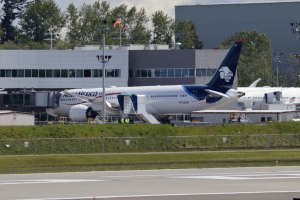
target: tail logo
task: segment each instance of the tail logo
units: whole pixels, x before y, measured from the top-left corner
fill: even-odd
[[[226,66],[224,66],[220,68],[219,71],[220,75],[220,79],[224,79],[227,83],[228,82],[232,79],[233,75],[233,72]]]

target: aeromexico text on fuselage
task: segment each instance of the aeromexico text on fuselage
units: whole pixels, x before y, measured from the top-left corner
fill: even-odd
[[[173,93],[171,97],[178,97],[179,93],[186,92],[184,93],[188,95],[197,101],[206,100],[206,103],[216,103],[219,99],[220,101],[221,97],[212,97],[204,90],[207,89],[211,89],[220,92],[225,93],[229,90],[226,88],[211,88],[205,85],[177,85],[183,89],[183,90],[178,91],[174,92]],[[90,97],[101,100],[103,95],[101,89],[89,89],[77,91],[79,89],[74,89],[74,94],[76,94],[82,96]],[[125,89],[121,88],[113,88],[117,90],[116,92],[110,93],[111,88],[106,88],[107,92],[105,96],[107,97],[117,95],[123,94],[127,94],[131,90],[135,90],[133,94],[143,94],[143,88],[146,88],[144,87],[133,87],[131,88],[129,87],[124,90],[128,90],[128,92],[120,92]],[[152,91],[145,92],[149,95],[153,97],[153,95],[160,95],[159,97],[165,97],[161,95],[161,91],[162,92],[168,92],[167,90],[163,91],[155,90],[158,88],[162,89],[165,86],[152,86]],[[69,98],[74,98],[74,96],[69,94],[67,94],[63,93],[62,99]],[[91,90],[92,91],[87,91],[87,90]]]

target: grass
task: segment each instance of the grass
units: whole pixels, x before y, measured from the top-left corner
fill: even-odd
[[[226,124],[210,126],[205,126],[175,127],[168,125],[135,124],[121,124],[93,125],[88,124],[70,125],[49,125],[27,126],[5,126],[0,128],[0,139],[8,139],[15,138],[19,139],[28,138],[63,138],[86,137],[116,137],[139,136],[180,136],[203,135],[232,135],[270,134],[279,134],[298,133],[300,129],[300,122],[271,122],[273,123],[255,125],[251,124]]]
[[[289,150],[277,150],[269,151],[265,150],[249,151],[223,151],[185,152],[149,153],[131,153],[109,154],[79,154],[59,155],[15,156],[0,156],[0,173],[4,174],[11,173],[40,173],[49,172],[84,171],[113,170],[126,170],[149,169],[178,168],[197,168],[226,167],[249,166],[253,167],[258,166],[271,166],[298,165],[300,162],[300,150],[291,149]]]
[[[256,125],[226,124],[213,126],[181,127],[174,127],[170,125],[129,124],[97,125],[50,125],[19,127],[14,126],[6,127],[1,127],[0,132],[0,173],[26,173],[49,172],[108,170],[160,169],[165,168],[191,168],[214,167],[261,166],[292,165],[300,165],[300,150],[290,147],[298,147],[300,143],[300,122],[272,122],[272,123]],[[131,137],[131,143],[128,147],[124,141]],[[24,147],[24,141],[29,141],[29,147]],[[225,144],[221,141],[226,137],[227,141]],[[278,147],[285,149],[273,150]],[[210,149],[215,151],[206,151]]]

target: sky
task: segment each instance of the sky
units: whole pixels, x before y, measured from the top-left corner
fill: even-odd
[[[167,14],[173,18],[175,17],[175,6],[178,5],[184,5],[207,4],[217,4],[240,3],[246,3],[251,2],[251,3],[274,2],[299,2],[300,0],[107,0],[105,1],[109,2],[112,8],[120,5],[124,3],[130,7],[135,6],[139,9],[143,6],[146,10],[148,15],[150,15],[154,12],[160,10],[161,10],[166,14]],[[81,8],[79,7],[83,5],[83,3],[90,5],[97,0],[55,0],[56,3],[60,6],[61,10],[62,11],[66,11],[65,10],[70,3],[73,3],[76,7]]]

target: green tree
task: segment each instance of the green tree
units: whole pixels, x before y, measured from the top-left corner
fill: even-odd
[[[65,18],[63,14],[60,10],[57,4],[52,0],[41,0],[33,3],[28,6],[25,12],[21,15],[20,20],[20,24],[22,28],[23,34],[27,36],[31,40],[38,42],[44,42],[44,40],[50,38],[49,33],[60,33],[61,29],[65,24]]]
[[[80,44],[80,30],[79,15],[78,10],[72,2],[67,8],[66,13],[66,24],[68,31],[66,34],[66,40],[69,44],[73,45]]]
[[[117,31],[115,31],[115,35],[118,36],[118,32],[121,31],[124,33],[122,34],[127,36],[123,42],[127,42],[133,44],[148,44],[150,40],[151,36],[151,32],[148,30],[146,26],[149,20],[149,19],[146,14],[145,8],[141,8],[138,12],[135,7],[131,7],[128,11],[124,10],[125,11],[123,15],[124,16],[120,16],[120,12],[117,11],[120,9],[113,10],[112,13],[112,17],[114,18],[121,19],[122,25],[121,23],[121,27],[122,28]],[[124,4],[123,7],[124,9]]]
[[[175,26],[175,41],[181,43],[181,48],[184,49],[202,49],[203,46],[203,42],[199,40],[197,35],[196,28],[193,22],[191,21],[179,20],[181,21],[176,21]]]
[[[261,85],[266,85],[273,86],[275,82],[274,81],[274,72],[272,68],[272,62],[271,64],[272,56],[272,52],[271,48],[270,41],[265,34],[261,34],[256,31],[244,31],[239,33],[234,34],[226,40],[220,45],[220,48],[228,48],[237,40],[241,40],[241,39],[245,41],[243,45],[238,66],[237,75],[238,73],[238,86],[243,86],[247,87],[254,81],[259,78],[263,79],[258,83]]]
[[[102,2],[96,1],[93,5],[89,5],[83,4],[83,5],[79,11],[79,33],[80,37],[79,42],[82,44],[99,44],[99,42],[101,38],[101,26],[103,23],[103,21],[107,20],[107,19],[110,14],[110,5],[106,1]]]
[[[151,19],[154,30],[153,33],[154,33],[154,37],[152,41],[153,44],[168,44],[170,48],[171,47],[173,42],[172,43],[172,38],[174,31],[174,21],[171,17],[166,14],[163,13],[163,11],[156,11],[156,12],[152,14],[152,18]]]
[[[3,3],[3,8],[2,6],[3,14],[1,21],[3,32],[1,39],[1,42],[9,41],[9,40],[13,41],[15,40],[16,32],[16,27],[13,26],[13,23],[17,18],[23,10],[24,8],[29,2],[28,0],[0,0],[0,3]]]
[[[286,74],[288,75],[284,76],[280,73],[281,76],[279,76],[280,84],[281,82],[280,86],[286,86],[288,85],[294,87],[300,87],[300,62],[299,57],[295,57],[294,55],[290,55],[288,58],[288,63],[292,64],[291,65],[288,69],[288,70]]]

